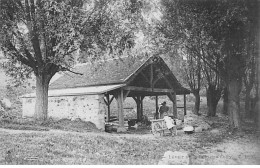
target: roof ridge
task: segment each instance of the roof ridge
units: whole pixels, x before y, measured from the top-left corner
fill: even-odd
[[[130,56],[124,56],[122,57],[112,58],[100,60],[92,62],[88,62],[76,64],[74,67],[88,65],[88,64],[97,63],[109,61],[116,60],[129,57]]]

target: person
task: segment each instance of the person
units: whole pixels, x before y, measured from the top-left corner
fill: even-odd
[[[166,112],[167,114],[169,109],[169,108],[170,107],[166,106],[166,102],[164,101],[165,102],[161,103],[161,105],[159,109],[160,119],[163,119]]]
[[[170,117],[168,116],[164,116],[164,118],[163,118],[168,129],[170,131],[172,136],[174,135],[174,129],[175,131],[175,135],[177,135],[177,130],[175,121]]]

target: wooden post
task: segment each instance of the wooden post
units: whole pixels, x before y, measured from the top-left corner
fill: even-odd
[[[154,119],[159,119],[155,117],[157,117],[156,113],[157,114],[158,113],[159,114],[159,110],[158,101],[158,96],[156,94],[155,98],[156,108]],[[158,115],[158,116],[159,116],[159,115]]]
[[[136,100],[137,106],[137,120],[140,121],[141,119],[141,100],[140,102],[141,98],[140,96],[137,96],[137,102]]]
[[[173,105],[173,117],[176,118],[177,118],[177,109],[176,98],[176,94],[174,91],[173,93],[169,93],[167,94],[170,100],[172,101]]]
[[[141,120],[143,116],[143,100],[145,96],[141,96],[140,99],[140,107],[141,115],[140,113],[141,116]]]
[[[118,98],[117,97],[118,108],[118,112],[119,126],[117,130],[117,132],[125,132],[126,130],[126,128],[124,126],[124,118],[123,103],[123,89],[120,89],[120,90],[117,96]]]
[[[108,108],[107,117],[106,121],[108,122],[110,119],[110,105],[114,98],[114,97],[113,95],[111,99],[109,98],[109,94],[105,94],[106,100],[104,97],[104,101]]]
[[[158,96],[156,94],[155,98],[156,106],[156,113],[157,113],[159,109],[158,102]]]
[[[141,121],[143,114],[143,102],[142,102],[144,98],[144,96],[136,96],[138,97],[133,97],[133,98],[135,101],[137,105],[137,120]]]
[[[186,94],[184,94],[184,117],[186,114]]]
[[[176,119],[178,115],[177,114],[177,107],[176,94],[174,91],[172,95],[173,97],[173,115]]]
[[[107,115],[107,122],[109,122],[110,116],[110,105],[109,100],[110,102],[109,94],[106,95],[107,103],[108,110]]]

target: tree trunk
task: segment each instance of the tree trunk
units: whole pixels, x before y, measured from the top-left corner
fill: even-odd
[[[257,128],[255,129],[259,132],[257,133],[260,133],[260,102],[259,98],[258,98],[256,103],[254,111],[255,115],[255,123]],[[258,94],[260,94],[259,91]]]
[[[260,101],[259,97],[260,91],[260,87],[259,83],[257,83],[257,87],[256,90],[257,94],[255,100],[256,98],[256,103],[254,109],[254,116],[253,114],[254,118],[254,121],[256,126],[256,130],[257,130],[259,134],[260,132]],[[260,66],[258,65],[258,79],[260,79],[260,75],[259,72],[260,68],[259,68]]]
[[[200,103],[200,96],[199,91],[197,91],[193,92],[193,93],[195,97],[195,101],[194,114],[199,115]]]
[[[42,121],[46,121],[48,117],[48,91],[50,78],[49,80],[46,76],[41,74],[40,75],[36,75],[36,96],[35,113],[35,119],[38,120]]]
[[[250,90],[246,89],[246,91],[245,95],[246,93],[245,98],[245,113],[247,118],[252,118],[253,116],[253,108],[252,110],[253,107],[251,105],[252,99],[250,97]]]
[[[260,55],[259,51],[260,47],[260,43],[258,41],[258,51],[257,66],[257,79],[256,94],[257,92],[256,97],[256,103],[254,109],[255,123],[257,128],[255,129],[259,132],[257,133],[260,133],[260,97],[259,99],[260,91],[260,86],[259,82],[260,78],[260,65],[259,67],[260,61]],[[258,36],[260,39],[259,35],[260,37],[260,33],[258,31]],[[258,6],[260,6],[259,4]]]
[[[241,89],[241,80],[233,79],[230,80],[228,87],[228,108],[229,120],[231,127],[240,129],[241,125],[240,108],[240,101],[239,96]]]
[[[256,103],[254,109],[254,118],[257,132],[260,134],[260,97],[259,99],[260,91],[260,65],[259,67],[260,61],[260,43],[259,41],[260,37],[260,33],[258,30],[257,35],[257,40],[258,38],[257,45],[257,54],[255,54],[259,57],[256,58],[256,70],[257,68],[256,75],[256,95],[255,99]],[[260,3],[258,3],[258,10],[260,7]],[[258,14],[259,15],[260,15],[259,11]],[[258,22],[259,24],[259,21]]]
[[[207,89],[207,105],[208,109],[207,116],[216,116],[216,111],[218,102],[221,96],[221,91],[220,89],[216,89],[216,87],[212,85],[209,85]]]
[[[223,97],[223,107],[222,112],[224,115],[228,115],[228,91],[227,87],[224,88]]]

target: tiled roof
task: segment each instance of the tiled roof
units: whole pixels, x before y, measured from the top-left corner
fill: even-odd
[[[130,75],[136,71],[147,59],[141,59],[137,60],[136,58],[128,57],[124,57],[119,59],[112,59],[105,61],[100,61],[92,63],[86,63],[77,65],[72,71],[78,73],[82,73],[83,75],[76,74],[69,72],[68,72],[52,83],[50,85],[50,89],[70,88],[79,87],[91,86],[98,85],[102,85],[115,84],[124,83],[124,80]]]
[[[130,78],[135,78],[137,74],[141,68],[147,66],[146,71],[149,70],[147,65],[149,65],[149,61],[151,61],[152,57],[148,58],[124,57],[123,58],[113,59],[91,63],[86,63],[77,65],[72,71],[83,74],[84,75],[74,74],[76,73],[67,72],[59,78],[50,84],[50,89],[58,89],[75,88],[79,87],[98,86],[103,85],[122,84],[126,84]],[[170,81],[176,90],[180,93],[189,93],[188,89],[183,88],[172,73],[169,74]],[[164,68],[168,69],[167,65],[164,62],[161,58],[157,56],[161,61]],[[137,77],[134,81],[139,80]]]

